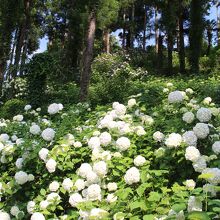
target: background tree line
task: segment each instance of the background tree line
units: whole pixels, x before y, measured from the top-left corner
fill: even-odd
[[[135,51],[140,54],[150,54],[153,59],[145,60],[156,74],[174,75],[178,73],[185,74],[198,74],[200,70],[199,59],[204,55],[208,56],[219,48],[220,42],[220,17],[216,14],[218,17],[217,22],[207,18],[209,10],[214,4],[218,10],[220,6],[219,1],[214,0],[110,0],[0,0],[0,82],[1,88],[4,80],[11,81],[22,76],[34,78],[30,73],[31,62],[41,59],[44,66],[46,61],[53,59],[52,66],[47,67],[57,81],[63,83],[73,81],[80,85],[80,99],[85,101],[88,95],[88,89],[91,77],[91,64],[94,57],[101,53],[112,53],[123,49],[124,53],[131,53]],[[39,39],[46,36],[48,39],[48,49],[46,53],[40,57],[36,55],[30,60],[30,55],[39,48]],[[178,69],[173,68],[174,58],[174,52],[178,57]],[[113,34],[113,32],[118,34],[121,43],[119,46]],[[35,79],[43,81],[43,73],[38,75]],[[155,46],[146,46],[154,39]],[[40,66],[36,65],[34,67],[42,71]],[[46,86],[41,83],[40,88]],[[55,69],[52,68],[56,65]]]

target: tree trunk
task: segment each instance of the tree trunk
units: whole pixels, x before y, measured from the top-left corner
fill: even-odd
[[[143,50],[146,50],[146,28],[147,18],[146,5],[144,5],[144,19],[143,34]]]
[[[207,48],[206,55],[209,56],[211,47],[212,37],[212,28],[210,27],[208,27],[207,30],[208,45]]]
[[[104,47],[104,52],[106,53],[110,53],[110,33],[109,29],[105,29],[103,33],[103,37]]]
[[[81,101],[85,101],[86,100],[88,95],[88,91],[91,73],[91,66],[93,55],[94,42],[95,38],[96,24],[96,16],[94,11],[92,11],[89,16],[88,28],[87,32],[86,43],[86,47],[83,54],[82,61],[82,65],[83,65],[82,69],[80,87],[80,99]]]
[[[162,38],[161,34],[159,34],[158,41],[158,50],[157,63],[157,67],[158,73],[161,73],[163,68],[163,36]]]
[[[158,17],[158,10],[156,6],[155,11],[155,50],[157,55],[159,51],[159,32]]]
[[[130,48],[133,48],[134,46],[134,28],[135,22],[134,24],[135,10],[135,6],[133,2],[131,12],[131,19],[130,34]]]
[[[167,74],[170,75],[172,75],[172,69],[173,67],[172,62],[173,58],[172,60],[173,45],[173,33],[172,35],[171,31],[168,31],[167,43],[168,55],[168,67],[167,72],[168,70]]]
[[[184,36],[184,26],[183,13],[183,9],[181,5],[180,5],[181,9],[180,7],[180,12],[178,21],[179,31],[179,59],[180,69],[180,73],[183,74],[185,73],[185,53]],[[181,0],[180,3],[181,4]]]

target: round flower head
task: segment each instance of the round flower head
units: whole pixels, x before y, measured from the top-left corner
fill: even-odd
[[[173,91],[175,92],[171,92],[168,96],[168,99],[169,103],[177,103],[182,102],[184,97],[183,98],[183,94],[179,91]]]
[[[120,137],[116,142],[116,144],[117,148],[121,151],[123,151],[127,150],[130,146],[130,140],[126,137]]]
[[[20,171],[16,173],[14,177],[16,182],[20,185],[21,185],[25,184],[28,180],[28,174],[27,173],[23,171]]]
[[[135,99],[131,99],[129,100],[128,101],[128,108],[131,108],[136,105],[136,100]]]
[[[47,157],[49,153],[49,150],[45,148],[42,148],[39,152],[38,154],[41,160],[45,161],[46,162]]]
[[[77,189],[79,191],[83,190],[85,187],[85,181],[82,179],[77,179],[74,185]]]
[[[145,164],[146,160],[143,156],[139,155],[134,159],[134,162],[135,166],[143,166]]]
[[[110,183],[107,184],[108,191],[112,192],[110,191],[116,191],[117,189],[117,184],[114,182]]]
[[[23,117],[24,119],[23,115],[17,115],[13,117],[13,121],[15,121],[19,122],[23,121]]]
[[[128,185],[133,185],[131,184],[138,183],[140,180],[140,174],[139,170],[135,167],[134,167],[130,168],[130,169],[126,171],[126,173],[124,177],[125,181]]]
[[[5,142],[9,141],[9,135],[7,134],[1,134],[0,136],[0,140],[1,142]]]
[[[218,168],[207,168],[201,173],[206,174],[211,175],[209,176],[211,177],[207,178],[208,182],[214,185],[218,185],[220,182],[220,169]]]
[[[32,215],[30,220],[45,220],[45,218],[43,214],[38,212],[34,213],[32,214],[34,215]]]
[[[30,105],[26,105],[24,108],[25,111],[27,111],[31,109],[33,107]]]
[[[92,149],[96,149],[100,148],[100,144],[101,145],[99,137],[91,137],[88,142],[88,146]]]
[[[197,137],[193,131],[188,131],[184,133],[183,136],[183,140],[187,145],[192,146],[196,146],[197,144]]]
[[[196,162],[199,158],[201,156],[199,150],[193,146],[190,146],[186,148],[185,156],[186,160],[189,160],[193,162]]]
[[[27,210],[29,214],[33,214],[35,207],[35,202],[33,201],[29,201],[27,204]]]
[[[193,167],[196,172],[200,172],[201,173],[205,168],[206,170],[207,166],[205,158],[202,156],[197,159],[199,160],[197,160],[193,163]]]
[[[45,141],[52,141],[55,136],[55,131],[51,128],[47,128],[44,130],[43,131],[41,135],[42,137]]]
[[[40,202],[40,206],[41,210],[43,210],[47,209],[47,208],[50,203],[46,200],[44,200]]]
[[[202,211],[202,203],[200,199],[194,196],[190,196],[188,202],[188,212],[197,211]]]
[[[52,181],[54,182],[50,183],[49,188],[50,191],[52,192],[56,192],[59,188],[59,183],[56,181]]]
[[[16,216],[17,216],[17,215],[20,211],[18,207],[19,206],[15,206],[11,207],[10,211],[11,215]]]
[[[175,133],[171,133],[168,137],[165,142],[165,145],[169,148],[176,147],[180,146],[182,142],[182,138],[180,134]]]
[[[72,186],[73,188],[73,183],[71,179],[70,178],[66,178],[66,180],[65,178],[62,184],[62,186],[65,190],[70,191],[71,191]]]
[[[54,159],[49,159],[46,164],[46,167],[49,173],[51,173],[55,172],[57,163],[56,162]]]
[[[209,126],[207,124],[203,123],[197,123],[195,127],[193,129],[194,132],[199,139],[204,139],[208,136],[209,132]]]
[[[111,143],[111,136],[108,132],[105,132],[101,133],[101,135],[99,137],[101,145],[106,146]]]
[[[117,201],[117,196],[116,196],[112,193],[110,193],[110,195],[109,193],[106,199],[106,200],[108,203],[112,203],[116,201]]]
[[[0,219],[3,220],[11,220],[10,215],[8,213],[4,212],[3,213],[0,209]]]
[[[38,135],[39,134],[41,130],[39,126],[35,124],[31,126],[30,129],[30,133],[34,135]]]
[[[194,189],[196,185],[195,181],[191,179],[187,180],[186,180],[185,184],[187,188],[192,189]]]
[[[81,164],[80,168],[78,170],[77,174],[84,178],[86,178],[87,174],[89,174],[92,170],[92,169],[91,165],[87,163],[82,163],[84,164]]]
[[[182,118],[183,120],[184,121],[189,124],[192,123],[195,117],[193,113],[191,112],[188,112],[184,113],[184,114]]]
[[[114,107],[115,113],[119,116],[125,115],[126,111],[126,107],[122,104],[119,104]]]
[[[60,108],[58,104],[54,103],[50,105],[49,105],[48,109],[48,113],[51,115],[58,113],[60,110]]]
[[[220,154],[220,141],[217,141],[212,145],[212,149],[215,154]]]
[[[104,161],[100,161],[95,163],[94,162],[93,169],[93,170],[98,176],[103,177],[107,174],[107,168],[108,170],[107,165]]]
[[[211,119],[212,115],[211,111],[209,109],[205,108],[201,107],[203,108],[200,108],[197,112],[196,116],[199,121],[202,122],[207,122]]]
[[[164,138],[164,134],[159,131],[155,132],[153,135],[153,139],[158,142],[161,142]]]
[[[89,186],[87,190],[87,195],[88,199],[92,201],[97,200],[101,200],[101,189],[99,185],[97,184],[93,184]]]
[[[79,203],[83,202],[83,200],[82,196],[78,193],[73,193],[75,194],[70,195],[69,202],[72,207],[76,207],[78,203]]]
[[[23,158],[19,158],[15,161],[17,162],[15,163],[17,168],[20,169],[22,169],[23,162]]]

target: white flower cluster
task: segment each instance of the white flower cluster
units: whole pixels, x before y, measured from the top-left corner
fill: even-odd
[[[165,141],[165,145],[169,148],[177,147],[181,145],[182,141],[182,136],[179,134],[175,133],[171,133]]]
[[[58,103],[54,103],[50,105],[49,105],[48,109],[48,113],[51,115],[53,115],[57,113],[63,109],[63,105],[61,103],[57,104]]]
[[[31,174],[28,175],[27,173],[23,171],[20,171],[16,173],[14,177],[17,184],[18,183],[20,185],[22,185],[29,181],[33,181],[34,180],[34,176]]]
[[[139,170],[135,167],[131,167],[131,168],[127,170],[125,176],[124,175],[125,182],[129,185],[133,185],[131,184],[138,183],[140,180],[140,174]]]
[[[41,134],[42,138],[46,141],[52,141],[54,139],[55,135],[55,131],[51,128],[47,128],[44,130],[43,131]]]
[[[192,146],[196,146],[197,144],[197,137],[193,131],[187,131],[182,135],[183,139],[183,140],[187,145]]]
[[[153,135],[153,139],[158,142],[159,142],[163,141],[164,137],[164,134],[159,131],[155,132]]]
[[[209,135],[210,129],[209,131],[209,126],[207,124],[203,123],[197,123],[193,129],[194,132],[199,139],[204,139]]]
[[[184,97],[182,93],[183,92],[177,91],[173,91],[175,92],[171,92],[168,96],[168,99],[169,103],[178,103],[183,101]]]
[[[184,121],[189,124],[193,122],[195,117],[193,113],[191,112],[188,112],[184,113],[184,114],[182,118],[183,120]]]
[[[210,120],[212,116],[212,112],[207,108],[201,107],[203,108],[200,108],[197,112],[196,116],[199,121],[202,122],[206,122],[210,121]]]

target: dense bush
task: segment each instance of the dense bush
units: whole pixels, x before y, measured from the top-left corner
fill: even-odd
[[[208,97],[199,96],[190,87],[183,91],[175,91],[177,86],[169,82],[158,87],[154,91],[150,89],[129,99],[128,104],[124,105],[114,102],[112,106],[99,107],[92,112],[88,104],[81,104],[73,105],[67,112],[61,104],[54,103],[48,107],[48,114],[43,117],[39,115],[38,111],[32,110],[30,106],[26,106],[23,115],[18,115],[11,120],[2,119],[1,124],[0,146],[1,162],[0,171],[1,177],[0,186],[1,208],[0,217],[10,219],[7,213],[17,219],[29,219],[33,220],[56,219],[104,219],[129,219],[133,220],[144,219],[148,220],[167,219],[219,219],[219,204],[220,162],[219,158],[220,146],[219,128],[220,108]]]

